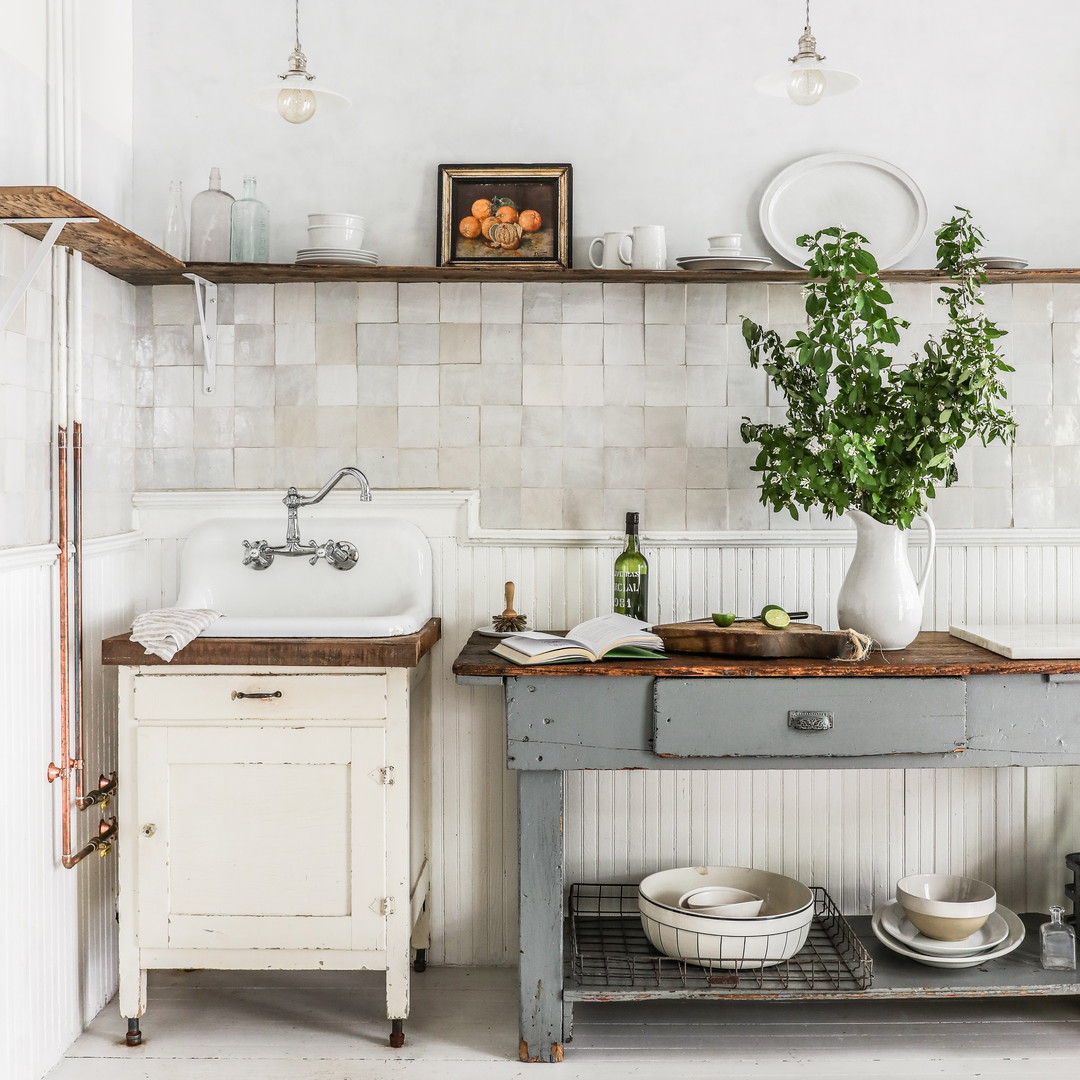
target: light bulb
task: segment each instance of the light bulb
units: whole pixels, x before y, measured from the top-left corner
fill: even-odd
[[[290,123],[297,124],[303,123],[310,119],[315,113],[317,108],[317,100],[316,95],[313,91],[297,85],[287,85],[277,93],[277,110],[281,117]]]
[[[787,92],[790,99],[797,104],[804,106],[812,105],[818,102],[824,94],[826,86],[826,78],[824,72],[816,67],[797,64],[790,74],[787,83]]]

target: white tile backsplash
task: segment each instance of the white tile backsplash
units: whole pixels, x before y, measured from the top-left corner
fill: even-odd
[[[107,324],[94,339],[130,341],[128,365],[154,365],[119,369],[128,393],[132,442],[164,452],[140,459],[140,475],[163,487],[206,481],[209,486],[273,486],[287,472],[290,483],[317,487],[328,462],[356,461],[401,486],[480,487],[482,525],[521,528],[551,510],[550,527],[611,528],[606,508],[637,498],[649,528],[798,528],[823,523],[807,514],[797,523],[760,507],[752,463],[757,451],[739,437],[742,419],[779,421],[783,403],[762,371],[749,367],[740,321],[746,314],[788,336],[805,321],[801,286],[750,281],[726,285],[607,283],[387,283],[245,286],[222,292],[222,342],[228,341],[235,381],[217,398],[202,395],[189,292],[183,286],[149,289],[150,301],[132,301],[141,323],[125,340],[122,323]],[[934,511],[941,523],[957,527],[1068,526],[1080,462],[1080,286],[988,286],[985,311],[1010,331],[1000,349],[1017,371],[1008,381],[1020,426],[1017,447],[966,447],[959,461],[960,483],[942,494]],[[901,348],[906,354],[942,325],[934,285],[890,284],[897,313],[914,323]],[[18,347],[8,370],[29,373]],[[273,446],[279,451],[262,471],[254,463]],[[102,366],[94,380],[115,378]]]

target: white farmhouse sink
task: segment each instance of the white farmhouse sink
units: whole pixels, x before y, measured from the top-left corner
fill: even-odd
[[[386,637],[416,633],[432,615],[432,573],[430,544],[421,530],[405,519],[355,515],[323,515],[301,510],[299,522],[302,542],[349,541],[358,549],[358,563],[350,570],[338,570],[321,559],[311,566],[307,557],[275,556],[272,565],[261,571],[242,565],[245,541],[267,540],[273,546],[284,544],[287,515],[283,509],[279,514],[210,519],[192,530],[182,550],[177,608],[212,608],[224,614],[202,637]]]

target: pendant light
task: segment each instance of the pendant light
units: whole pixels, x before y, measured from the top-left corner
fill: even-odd
[[[755,89],[770,96],[787,97],[797,104],[805,106],[816,104],[823,96],[834,96],[857,88],[862,80],[852,73],[838,69],[824,63],[825,57],[817,53],[817,43],[810,26],[810,0],[806,0],[804,31],[799,39],[797,55],[788,59],[791,66],[758,79],[755,83]]]
[[[289,57],[289,69],[278,76],[279,83],[255,91],[253,101],[256,106],[266,109],[275,109],[283,119],[294,124],[300,124],[310,120],[317,110],[334,111],[346,108],[351,104],[347,98],[322,86],[314,87],[315,75],[307,70],[307,57],[301,49],[299,27],[299,0],[295,0],[295,46]]]

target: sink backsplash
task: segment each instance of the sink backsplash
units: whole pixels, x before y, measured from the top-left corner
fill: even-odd
[[[183,285],[139,290],[137,487],[146,489],[315,487],[345,459],[356,460],[377,488],[480,489],[482,525],[491,528],[616,529],[627,508],[641,509],[645,531],[827,527],[816,513],[797,524],[760,506],[751,466],[755,453],[737,434],[743,416],[767,418],[772,407],[763,373],[750,368],[739,330],[743,314],[793,332],[804,318],[799,285],[748,282],[744,284],[498,283],[336,283],[221,286],[218,391],[203,396],[195,362],[192,300]],[[941,493],[931,512],[944,528],[1067,527],[1080,525],[1080,503],[1062,493],[1080,480],[1080,285],[1021,284],[986,287],[987,312],[1010,332],[1002,351],[1017,370],[1010,378],[1010,399],[1020,422],[1015,448],[970,446],[960,454],[960,484]],[[913,324],[903,347],[915,351],[939,317],[935,285],[890,284],[898,311]]]

